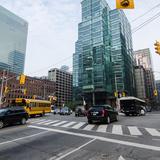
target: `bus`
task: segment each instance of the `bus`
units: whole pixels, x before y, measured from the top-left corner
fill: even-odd
[[[146,111],[146,103],[145,101],[135,97],[122,97],[118,100],[120,100],[120,106],[121,112],[125,114],[126,116],[133,115],[145,115]]]
[[[46,100],[29,99],[19,98],[14,98],[16,99],[12,100],[11,105],[16,106],[20,106],[24,107],[24,108],[30,117],[33,117],[37,115],[44,116],[46,112],[47,113],[50,113],[51,111],[51,102]]]

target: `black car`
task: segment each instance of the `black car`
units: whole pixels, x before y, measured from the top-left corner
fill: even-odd
[[[118,121],[118,112],[113,108],[109,105],[97,105],[93,106],[93,107],[89,109],[87,116],[88,120],[88,123],[91,124],[94,122],[99,122],[108,123],[108,124],[113,121]]]
[[[0,128],[2,128],[7,125],[19,123],[22,124],[26,124],[26,122],[28,119],[28,113],[21,107],[7,107],[9,108],[4,108],[0,109]]]
[[[77,106],[75,110],[75,116],[77,117],[82,116],[86,116],[87,114],[86,110],[85,110],[84,106]]]

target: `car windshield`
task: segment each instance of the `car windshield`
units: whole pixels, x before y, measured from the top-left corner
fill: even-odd
[[[94,106],[90,109],[92,110],[99,111],[99,110],[103,110],[104,107],[102,106],[96,105],[98,106]]]
[[[0,109],[0,115],[3,115],[7,110],[8,109]]]

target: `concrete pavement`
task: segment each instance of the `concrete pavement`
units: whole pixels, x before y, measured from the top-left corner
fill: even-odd
[[[149,115],[140,117],[127,117],[119,116],[119,122],[112,123],[108,125],[104,125],[96,124],[94,127],[91,125],[87,127],[86,118],[84,117],[77,118],[73,116],[48,115],[42,118],[38,118],[30,119],[27,125],[22,126],[20,125],[3,128],[0,132],[0,160],[62,160],[60,159],[67,160],[117,160],[159,160],[160,154],[160,138],[157,133],[159,133],[159,121],[158,117],[153,116]],[[153,121],[153,125],[151,125],[149,121]],[[131,134],[121,134],[127,132]],[[149,134],[143,134],[144,131]],[[157,134],[156,136],[151,134]],[[139,124],[140,121],[140,125],[134,125]]]

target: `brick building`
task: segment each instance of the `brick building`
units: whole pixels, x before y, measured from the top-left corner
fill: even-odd
[[[26,76],[26,80],[24,85],[21,85],[19,84],[18,75],[11,73],[8,74],[8,76],[7,76],[7,72],[5,72],[4,77],[7,77],[8,80],[6,85],[6,80],[4,83],[3,92],[3,96],[6,96],[6,99],[8,102],[14,98],[33,98],[34,94],[35,95],[44,99],[48,99],[48,96],[53,95],[55,91],[55,86],[56,88],[55,82],[45,79],[41,79],[33,77]],[[4,93],[5,87],[7,85],[8,91],[6,94]],[[3,72],[3,71],[0,71],[0,77],[2,80]],[[26,89],[26,94],[24,94],[24,90]],[[0,89],[1,87],[1,82],[0,84]]]

